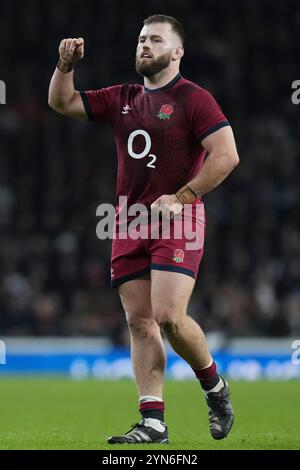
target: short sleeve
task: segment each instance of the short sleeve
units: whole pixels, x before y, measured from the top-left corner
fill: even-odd
[[[230,125],[217,102],[209,92],[200,87],[192,93],[189,109],[191,122],[195,136],[200,142],[209,135],[221,128]]]
[[[119,96],[120,87],[121,86],[118,85],[109,87],[96,90],[82,91],[80,92],[85,110],[87,114],[89,121],[100,121],[111,122],[111,113],[114,108]]]

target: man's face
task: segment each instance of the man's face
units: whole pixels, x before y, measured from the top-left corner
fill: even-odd
[[[150,77],[155,75],[169,66],[172,60],[176,60],[177,56],[177,49],[181,46],[180,41],[177,35],[173,30],[171,25],[168,23],[157,23],[146,25],[142,28],[138,41],[136,56],[136,71],[143,76]]]

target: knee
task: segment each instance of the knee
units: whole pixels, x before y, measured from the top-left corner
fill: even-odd
[[[137,336],[147,337],[149,334],[154,323],[154,320],[151,313],[143,312],[126,312],[127,323],[129,330],[132,335]]]
[[[176,313],[173,309],[172,311],[167,309],[156,313],[155,317],[157,322],[159,326],[166,334],[170,333],[171,334],[176,334],[179,328],[180,324],[180,315],[176,314]]]

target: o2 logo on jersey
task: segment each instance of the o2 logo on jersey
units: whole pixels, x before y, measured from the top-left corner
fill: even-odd
[[[146,157],[147,155],[151,160],[147,163],[147,167],[151,168],[155,168],[155,164],[157,157],[153,154],[149,153],[151,150],[151,138],[149,134],[144,130],[138,130],[134,131],[129,135],[127,149],[128,147],[128,153],[132,158],[137,159],[141,159]],[[135,153],[133,150],[133,143],[134,139],[139,135],[140,135],[144,137],[145,141],[145,145],[144,150],[140,153]]]

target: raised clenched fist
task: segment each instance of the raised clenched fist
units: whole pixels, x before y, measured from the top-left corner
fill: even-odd
[[[83,58],[84,54],[84,38],[70,38],[68,39],[63,39],[60,44],[59,49],[60,60],[63,64],[67,65],[74,64]]]

